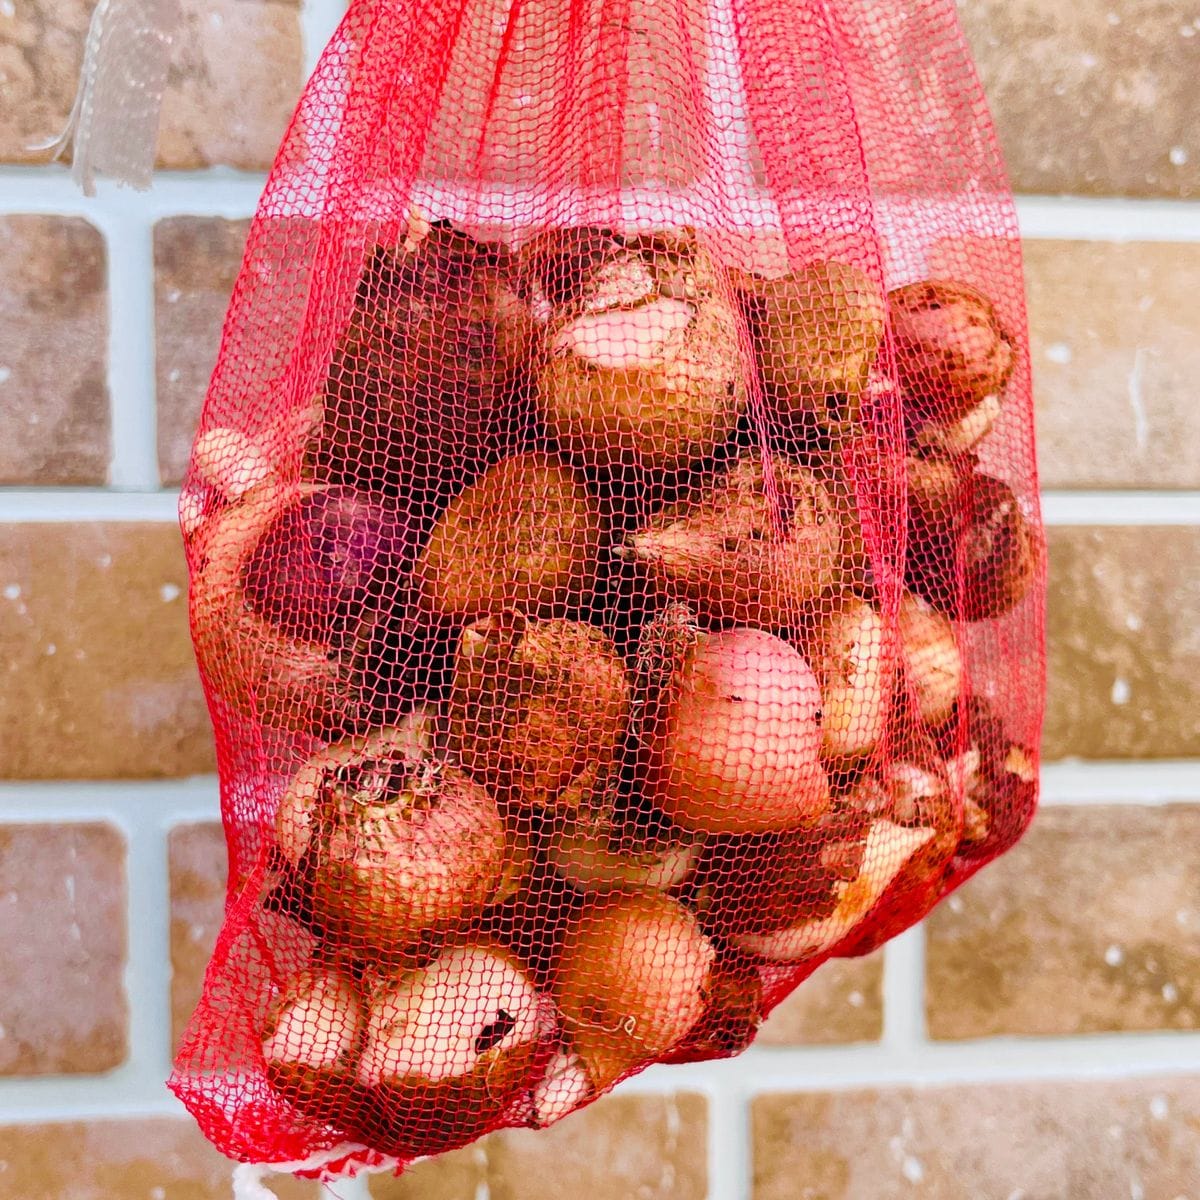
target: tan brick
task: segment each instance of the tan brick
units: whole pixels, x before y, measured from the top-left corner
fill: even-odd
[[[1194,281],[1200,271],[1200,246],[1168,243],[1110,243],[1029,240],[1025,247],[1041,481],[1044,486],[1062,488],[1192,488],[1200,486],[1200,423],[1195,402],[1195,381],[1200,375],[1200,318],[1193,303]]]
[[[158,143],[159,165],[173,169],[223,164],[250,169],[269,166],[298,95],[302,70],[298,4],[278,0],[182,0],[183,20],[175,42]],[[57,135],[65,124],[75,92],[93,0],[31,0],[0,12],[0,78],[4,80],[5,102],[0,111],[0,161],[23,162],[45,158],[29,146]]]
[[[876,1041],[882,1036],[883,1014],[882,987],[883,951],[878,951],[864,958],[830,959],[774,1010],[759,1032],[757,1042],[764,1045],[839,1044]]]
[[[92,484],[105,482],[110,454],[108,389],[106,379],[107,345],[106,260],[103,238],[94,227],[82,219],[35,215],[0,216],[0,349],[0,484]]]
[[[227,861],[224,834],[220,824],[214,822],[174,828],[169,835],[169,851],[171,914],[171,986],[172,1042],[177,1045],[200,995],[204,973],[223,919]]]
[[[417,1165],[401,1178],[372,1178],[371,1191],[376,1200],[474,1200],[483,1193],[493,1200],[560,1200],[565,1195],[580,1195],[595,1200],[700,1200],[707,1195],[705,1142],[706,1136],[706,1103],[700,1095],[680,1094],[664,1096],[613,1095],[545,1131],[521,1130],[500,1132],[473,1146]]]
[[[1115,1200],[1121,1196],[1143,1200],[1185,1200],[1196,1195],[1196,1164],[1200,1149],[1200,1076],[1168,1079],[974,1086],[762,1096],[754,1102],[754,1200]]]
[[[1057,0],[959,0],[959,10],[985,85],[1015,187],[1024,192],[1194,196],[1200,186],[1200,145],[1195,138],[1200,122],[1200,94],[1193,83],[1200,68],[1200,27],[1193,9],[1161,0],[1113,0],[1104,4]]]
[[[0,1076],[87,1073],[111,1069],[125,1060],[128,1046],[128,1017],[123,975],[127,946],[126,923],[125,848],[119,832],[104,824],[0,824],[0,963],[4,964],[0,985]],[[9,1181],[0,1173],[0,1194]]]
[[[1049,673],[1045,749],[1048,757],[1077,756],[1091,758],[1186,757],[1200,754],[1200,529],[1184,527],[1057,527],[1049,530],[1050,581],[1048,615]]]
[[[299,95],[303,75],[298,3],[257,0],[185,0],[185,26],[178,41],[171,87],[164,101],[159,153],[164,166],[194,168],[219,163],[247,169],[270,166]]]
[[[1103,1031],[1197,1028],[1200,1014],[1200,808],[1180,807],[1164,809],[1108,807],[1043,809],[1025,840],[1002,860],[981,873],[932,913],[927,925],[927,1021],[932,1037],[953,1039],[998,1035],[1070,1034]]]
[[[158,446],[160,475],[164,483],[177,483],[184,474],[204,395],[216,360],[224,316],[241,261],[249,222],[214,218],[178,217],[160,221],[154,229],[156,341],[156,381],[158,408]]]
[[[15,5],[0,14],[0,73],[4,78],[5,103],[0,111],[0,159],[7,161],[27,161],[43,157],[29,150],[32,143],[56,136],[65,124],[75,91],[93,0],[35,0],[29,4]]]
[[[233,1164],[206,1142],[193,1122],[169,1117],[0,1127],[0,1199],[8,1200],[120,1200],[229,1200]],[[318,1184],[285,1176],[269,1176],[270,1188],[283,1200],[315,1200],[322,1194]]]
[[[13,778],[109,778],[179,776],[211,771],[214,765],[212,734],[187,631],[186,572],[178,530],[173,524],[82,523],[0,526],[0,658],[6,679],[0,694],[0,772]]]

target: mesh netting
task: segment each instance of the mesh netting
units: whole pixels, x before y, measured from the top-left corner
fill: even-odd
[[[355,0],[306,89],[254,220],[182,497],[195,643],[216,729],[230,875],[226,921],[172,1083],[215,1144],[242,1160],[294,1161],[347,1144],[407,1162],[507,1125],[548,1125],[652,1062],[730,1056],[747,1046],[763,1016],[829,956],[863,954],[902,930],[1022,834],[1034,811],[1043,684],[1043,540],[1037,509],[1028,357],[1016,221],[994,134],[949,0]]]

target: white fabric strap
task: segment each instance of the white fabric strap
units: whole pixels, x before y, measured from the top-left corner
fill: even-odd
[[[51,150],[56,158],[72,143],[72,177],[87,196],[94,196],[97,173],[142,191],[150,186],[154,165],[160,112],[170,64],[170,51],[181,17],[178,0],[99,0],[89,25],[78,89],[66,127],[58,137],[30,149]]]
[[[266,1186],[264,1181],[266,1174],[275,1169],[261,1164],[239,1163],[233,1168],[231,1177],[233,1200],[278,1200],[276,1193]]]
[[[302,1161],[264,1164],[239,1163],[232,1170],[232,1188],[233,1200],[278,1200],[277,1195],[265,1183],[268,1174],[292,1174],[298,1172],[314,1172],[357,1153],[363,1153],[369,1161],[357,1163],[352,1175],[367,1174],[394,1170],[399,1161],[354,1143],[342,1143],[327,1150],[319,1152]]]

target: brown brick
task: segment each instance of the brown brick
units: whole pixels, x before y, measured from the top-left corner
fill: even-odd
[[[1048,757],[1078,756],[1089,758],[1187,757],[1200,752],[1200,529],[1185,527],[1059,527],[1049,530],[1050,586],[1048,615],[1049,675],[1045,749]]]
[[[1200,486],[1200,423],[1195,412],[1195,381],[1200,375],[1200,318],[1192,301],[1195,279],[1200,272],[1200,246],[1168,243],[1123,244],[1029,240],[1024,248],[1030,310],[1031,350],[1035,373],[1040,471],[1043,486],[1062,488],[1192,488]]]
[[[475,1200],[481,1193],[493,1200],[559,1200],[566,1195],[588,1196],[590,1200],[700,1200],[707,1195],[705,1142],[706,1136],[706,1103],[700,1095],[678,1094],[665,1096],[614,1095],[544,1131],[522,1130],[500,1132],[471,1147],[419,1164],[401,1178],[375,1177],[370,1184],[374,1200]]]
[[[224,316],[241,261],[249,223],[215,218],[177,217],[158,222],[154,230],[156,337],[156,381],[158,405],[158,443],[160,475],[164,483],[177,483],[184,474],[204,395],[215,363]]]
[[[117,1200],[229,1200],[233,1163],[208,1144],[193,1122],[169,1117],[0,1127],[0,1199],[7,1200]],[[269,1186],[283,1200],[316,1200],[321,1194],[318,1184],[285,1176],[268,1176]]]
[[[1164,809],[1108,807],[1043,809],[1025,840],[1007,857],[983,871],[931,914],[927,927],[927,1021],[932,1037],[953,1039],[998,1035],[1072,1034],[1104,1031],[1197,1028],[1200,1014],[1200,808],[1180,807]]]
[[[298,4],[263,0],[182,0],[183,21],[175,41],[158,145],[159,165],[171,168],[193,168],[219,164],[251,169],[269,166],[297,97],[302,76]],[[0,79],[4,80],[5,102],[0,112],[0,160],[23,162],[45,158],[29,146],[58,134],[65,124],[75,94],[92,0],[30,0],[0,14]]]
[[[0,216],[0,349],[0,484],[92,484],[105,482],[110,452],[108,391],[106,378],[107,348],[106,256],[102,235],[85,220],[41,215]]]
[[[187,630],[186,573],[178,529],[170,524],[86,523],[0,526],[0,660],[7,674],[0,695],[0,772],[13,778],[108,778],[181,776],[213,770],[212,735]]]
[[[774,1010],[760,1031],[757,1042],[764,1045],[837,1044],[877,1041],[882,1036],[883,1014],[882,987],[883,951],[878,951],[864,958],[829,960]]]
[[[1161,0],[1113,0],[1104,4],[1057,0],[959,0],[959,10],[986,88],[1015,188],[1024,192],[1194,196],[1200,186],[1200,145],[1195,138],[1200,122],[1200,94],[1193,83],[1200,69],[1200,27],[1193,9]]]
[[[1196,1195],[1196,1164],[1200,1151],[1200,1076],[1168,1079],[974,1086],[761,1096],[754,1103],[754,1200],[1118,1200],[1185,1200]]]
[[[227,861],[223,830],[218,822],[176,827],[169,835],[171,914],[171,987],[172,1041],[176,1046],[199,998],[205,970],[223,918]]]
[[[123,978],[127,944],[124,842],[116,829],[104,824],[0,824],[0,963],[4,964],[0,994],[0,1076],[99,1072],[123,1063],[127,1052],[127,1007]],[[0,1175],[0,1194],[7,1185],[6,1176]]]

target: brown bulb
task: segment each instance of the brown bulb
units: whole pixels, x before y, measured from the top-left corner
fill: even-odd
[[[906,402],[918,413],[940,422],[959,420],[989,396],[1003,389],[1012,373],[1016,352],[1011,336],[1003,328],[990,300],[975,288],[954,281],[932,280],[904,286],[889,293],[888,301],[897,376]]]
[[[911,589],[951,618],[973,621],[998,617],[1008,612],[1027,594],[1038,573],[1042,558],[1041,540],[1010,487],[997,478],[970,470],[968,464],[960,461],[910,458],[908,462],[909,506],[906,581]]]
[[[774,410],[788,427],[800,419],[812,420],[819,429],[835,429],[857,422],[861,401],[884,331],[884,304],[879,286],[858,268],[842,262],[817,262],[793,274],[761,284],[755,291],[759,313],[756,341],[760,370]]]

